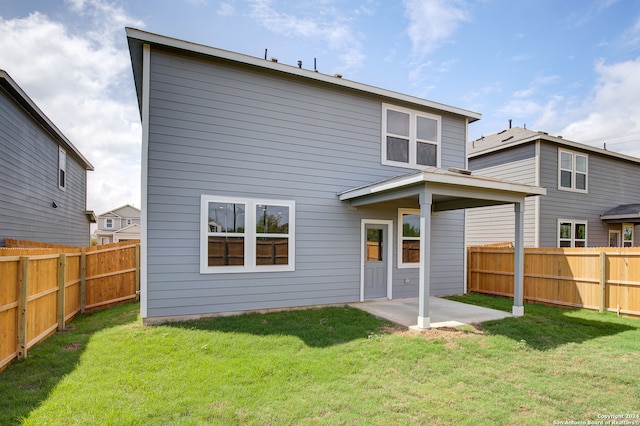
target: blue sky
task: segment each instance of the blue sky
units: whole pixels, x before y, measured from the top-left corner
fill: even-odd
[[[273,0],[0,0],[0,68],[5,69],[97,168],[89,173],[88,208],[100,213],[130,203],[140,207],[140,124],[124,30],[127,26],[263,58],[265,49],[282,63],[294,65],[301,59],[304,68],[312,68],[316,57],[318,71],[329,74],[341,73],[344,78],[479,112],[484,118],[469,126],[470,139],[504,130],[512,118],[513,124],[578,141],[633,155],[640,156],[640,0],[477,0],[366,0],[358,1],[314,0],[288,1]]]

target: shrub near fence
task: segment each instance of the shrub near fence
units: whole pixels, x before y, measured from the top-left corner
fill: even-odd
[[[135,241],[85,248],[57,246],[53,248],[0,248],[0,370],[16,357],[26,357],[28,349],[64,327],[78,313],[136,299],[139,291],[139,245]],[[30,243],[7,240],[7,245],[22,246]]]
[[[524,297],[526,301],[601,310],[607,310],[629,315],[640,316],[640,248],[526,248],[524,258]],[[468,291],[510,297],[513,297],[513,285],[514,249],[510,247],[483,246],[468,248]]]

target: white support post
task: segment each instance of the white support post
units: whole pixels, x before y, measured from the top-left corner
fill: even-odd
[[[523,296],[524,290],[524,220],[524,199],[521,202],[514,203],[515,215],[515,237],[514,260],[514,303],[512,312],[514,316],[523,316],[524,314]]]
[[[420,247],[419,288],[419,309],[417,321],[417,329],[430,329],[429,303],[430,287],[431,229],[432,194],[425,189],[420,195]]]

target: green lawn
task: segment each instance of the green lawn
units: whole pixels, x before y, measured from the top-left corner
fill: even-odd
[[[256,424],[261,425],[314,424],[320,425],[487,424],[550,425],[555,421],[600,421],[599,415],[640,414],[640,320],[581,310],[569,310],[537,305],[526,305],[526,316],[483,323],[481,327],[435,330],[418,335],[402,331],[359,310],[347,307],[294,311],[261,315],[256,314],[144,327],[136,314],[138,304],[129,304],[76,318],[68,330],[31,349],[27,360],[16,361],[0,374],[0,424],[42,425],[97,424],[127,425]],[[510,311],[510,300],[471,295],[461,300]]]

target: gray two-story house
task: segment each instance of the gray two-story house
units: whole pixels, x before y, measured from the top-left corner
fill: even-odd
[[[13,79],[4,71],[0,69],[0,246],[4,246],[7,238],[56,244],[87,247],[90,242],[90,224],[96,221],[95,214],[87,209],[87,171],[93,170],[93,166],[39,108]]]
[[[94,234],[97,245],[101,245],[113,243],[140,239],[140,209],[128,204],[100,214],[97,218],[97,227]]]
[[[468,142],[469,167],[474,173],[546,188],[548,194],[543,197],[530,197],[525,204],[525,245],[529,247],[580,247],[635,246],[640,245],[640,237],[636,236],[640,223],[640,158],[634,157],[568,140],[541,132],[515,127]],[[493,206],[479,209],[472,209],[467,212],[467,245],[479,245],[512,241],[514,225],[512,210],[505,206]]]
[[[354,302],[375,298],[419,297],[418,328],[429,328],[428,296],[465,292],[464,207],[501,204],[511,204],[516,223],[522,223],[521,207],[526,196],[545,193],[538,187],[469,175],[466,169],[467,125],[481,117],[478,113],[382,89],[314,71],[127,28],[128,39],[142,123],[141,314],[146,322],[235,312]],[[516,296],[513,313],[522,314],[522,300]],[[522,276],[516,273],[517,289],[522,287]]]

